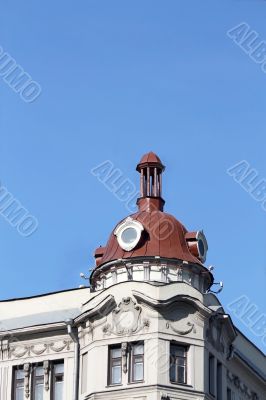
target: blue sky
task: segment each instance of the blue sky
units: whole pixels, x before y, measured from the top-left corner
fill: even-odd
[[[228,30],[245,21],[264,41],[266,37],[265,14],[265,1],[218,0],[160,1],[89,0],[76,2],[48,0],[44,3],[35,1],[6,3],[1,5],[0,46],[42,86],[42,94],[32,103],[26,103],[0,78],[0,130],[1,134],[0,157],[1,183],[39,220],[38,230],[28,238],[23,237],[0,215],[1,299],[32,295],[80,286],[79,272],[93,267],[93,252],[100,244],[104,245],[115,224],[128,213],[123,203],[91,174],[90,170],[107,159],[123,172],[123,176],[138,185],[139,179],[135,167],[143,153],[152,150],[158,153],[167,167],[164,177],[164,195],[167,211],[175,215],[190,230],[204,229],[209,245],[207,264],[215,265],[215,279],[224,281],[225,289],[219,297],[225,306],[241,296],[247,296],[261,314],[265,312],[266,254],[265,225],[266,213],[258,202],[226,173],[228,168],[244,159],[258,172],[259,179],[266,178],[265,153],[265,104],[266,75],[256,63],[225,34]],[[265,344],[238,318],[234,317],[237,326],[265,352]]]

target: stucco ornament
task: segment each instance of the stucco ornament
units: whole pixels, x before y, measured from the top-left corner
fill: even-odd
[[[31,367],[29,363],[25,363],[27,364],[24,364],[24,368],[25,378],[24,383],[25,381],[25,397],[28,398],[29,398],[30,394],[30,377]]]
[[[122,354],[122,358],[123,372],[126,373],[127,373],[127,360],[128,348],[128,344],[127,342],[123,342],[121,346]]]
[[[15,345],[10,346],[9,353],[9,358],[22,358],[26,356],[28,357],[31,356],[39,356],[46,353],[50,353],[52,352],[59,353],[65,350],[69,351],[70,349],[71,341],[69,340],[61,340],[61,341],[46,343],[42,343],[34,345],[26,345],[21,344]]]
[[[146,318],[141,321],[141,316],[142,308],[135,303],[130,297],[126,297],[128,298],[123,298],[121,302],[117,308],[112,312],[112,324],[109,323],[104,326],[103,329],[104,334],[108,335],[112,334],[121,335],[129,335],[140,331],[141,329],[149,327],[149,322]]]
[[[247,399],[254,400],[259,400],[259,397],[257,393],[253,391],[236,375],[229,371],[227,371],[227,378],[229,382],[233,385],[238,392],[239,393],[239,397],[242,397],[243,393],[245,395]]]
[[[50,369],[49,360],[45,360],[43,364],[44,372],[44,382],[45,390],[48,391],[49,389],[49,373]]]
[[[170,328],[176,333],[183,336],[184,335],[186,335],[192,332],[195,333],[196,333],[196,331],[195,324],[189,321],[186,324],[187,329],[178,328],[178,324],[176,327],[175,322],[176,321],[168,321],[166,324],[166,328],[168,329]]]

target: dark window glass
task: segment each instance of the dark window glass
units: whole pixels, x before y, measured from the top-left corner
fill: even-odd
[[[223,368],[221,363],[219,361],[217,364],[217,400],[222,400],[223,398],[223,387],[222,383],[223,377]]]
[[[215,396],[215,360],[214,356],[210,354],[209,357],[209,393],[214,396]]]
[[[187,349],[186,347],[174,344],[171,344],[170,349],[170,381],[174,383],[185,384],[187,383]]]
[[[109,384],[113,385],[120,384],[121,384],[122,380],[122,355],[121,346],[117,346],[113,347],[110,347],[109,352]]]

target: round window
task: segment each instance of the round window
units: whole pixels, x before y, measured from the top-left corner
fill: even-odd
[[[117,237],[118,242],[121,248],[125,250],[126,251],[130,251],[136,247],[139,242],[141,238],[142,230],[143,232],[144,228],[140,222],[132,219],[133,218],[129,217],[128,218],[118,225],[114,232],[114,233]]]
[[[137,238],[138,237],[138,233],[136,229],[132,227],[129,227],[124,230],[121,235],[121,238],[124,243],[129,244],[133,243]]]
[[[203,241],[204,240],[199,239],[198,241],[198,245],[199,253],[201,257],[204,257],[205,253],[205,247]]]

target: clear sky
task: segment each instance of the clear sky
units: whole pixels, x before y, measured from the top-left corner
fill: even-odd
[[[42,88],[42,93],[33,103],[27,103],[0,78],[0,172],[1,183],[39,221],[38,230],[29,237],[24,237],[0,215],[1,299],[27,296],[79,286],[82,282],[79,277],[80,271],[87,272],[93,265],[93,252],[100,244],[104,245],[115,224],[128,214],[125,205],[89,172],[92,168],[109,159],[124,175],[138,186],[139,179],[135,167],[143,153],[152,150],[157,152],[167,167],[164,177],[164,195],[167,211],[175,215],[190,230],[204,229],[209,245],[207,265],[215,265],[215,281],[224,280],[225,288],[219,297],[225,306],[242,296],[246,296],[262,316],[265,312],[266,256],[265,222],[266,213],[257,201],[227,174],[226,169],[244,159],[257,171],[260,179],[266,178],[265,151],[266,144],[265,127],[266,73],[225,32],[244,22],[257,32],[261,41],[266,40],[266,2],[257,0],[140,0],[32,1],[22,2],[18,0],[1,4],[0,28],[1,46]],[[240,318],[232,317],[238,327],[265,352],[263,341]]]

